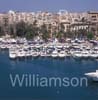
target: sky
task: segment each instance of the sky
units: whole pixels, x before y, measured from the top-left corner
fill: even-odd
[[[70,12],[78,12],[91,11],[89,10],[94,11],[98,11],[98,0],[0,0],[0,12],[6,12],[10,10],[19,11],[28,11],[30,12],[43,11],[57,12],[61,9],[64,9]]]

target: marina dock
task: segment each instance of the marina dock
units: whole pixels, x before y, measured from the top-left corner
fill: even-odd
[[[64,43],[60,43],[56,41],[55,43],[55,41],[46,43],[42,42],[28,41],[24,38],[19,40],[20,39],[9,38],[11,39],[6,39],[2,38],[1,40],[0,38],[0,49],[2,50],[7,49],[9,52],[9,58],[13,59],[27,57],[40,57],[38,56],[45,57],[60,58],[64,58],[70,56],[68,57],[79,58],[94,58],[94,59],[98,58],[98,41],[87,41],[76,39],[68,41],[67,41]]]

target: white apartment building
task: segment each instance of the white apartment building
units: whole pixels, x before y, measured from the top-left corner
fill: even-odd
[[[60,10],[58,14],[59,14],[59,22],[63,24],[65,28],[65,33],[68,29],[69,30],[70,23],[71,21],[71,17],[69,13],[65,10]]]
[[[32,24],[34,20],[34,17],[35,13],[30,12],[32,13],[20,12],[9,11],[8,14],[9,23],[11,24],[12,23],[16,23],[21,21],[25,21],[24,22]]]
[[[88,17],[87,13],[69,13],[65,10],[60,10],[62,11],[59,11],[58,15],[59,13],[59,21],[61,24],[62,22],[65,27],[65,32],[69,31],[67,30],[73,31],[77,31],[81,29],[88,29],[88,25],[86,21],[87,21],[87,15]]]
[[[73,31],[77,31],[83,29],[87,30],[89,26],[88,25],[88,19],[87,18],[88,14],[86,13],[72,13],[70,14],[71,18],[70,30]]]
[[[51,25],[52,29],[57,29],[57,31],[60,23],[62,23],[63,24],[65,28],[65,32],[69,31],[67,30],[73,31],[77,31],[81,29],[86,29],[86,30],[88,29],[90,24],[93,23],[92,25],[95,26],[93,25],[97,26],[96,25],[98,26],[98,12],[91,12],[75,13],[69,13],[69,12],[65,10],[61,10],[57,13],[43,12],[40,11],[35,13],[36,12],[16,12],[11,10],[7,13],[1,13],[0,16],[0,23],[4,23],[4,20],[8,21],[8,24],[12,24],[17,23],[21,21],[23,21],[27,23],[33,24],[36,19],[37,25],[39,27],[44,24],[48,25],[46,26]]]

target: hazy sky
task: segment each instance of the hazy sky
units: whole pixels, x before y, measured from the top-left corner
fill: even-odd
[[[73,12],[77,11],[81,11],[79,12],[83,11],[96,10],[98,10],[98,0],[0,0],[0,12],[9,11],[9,10],[22,11],[40,11],[38,10],[45,11],[51,11],[55,12],[56,10],[56,12],[60,9],[65,9],[69,11],[75,11]]]

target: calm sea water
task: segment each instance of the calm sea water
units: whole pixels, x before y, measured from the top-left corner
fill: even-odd
[[[14,74],[12,75],[18,74],[22,75],[23,74],[38,74],[41,76],[49,77],[53,76],[60,77],[64,77],[66,76],[70,78],[73,77],[82,78],[80,77],[85,77],[83,73],[95,71],[97,68],[98,70],[98,61],[97,61],[90,59],[82,60],[84,59],[76,59],[70,58],[60,59],[44,58],[30,59],[20,60],[16,60],[14,61],[9,59],[8,54],[8,52],[3,52],[5,51],[1,52],[0,53],[0,100],[16,100],[15,98],[17,98],[17,100],[37,100],[98,100],[98,83],[92,82],[93,81],[88,81],[88,85],[87,88],[84,84],[81,88],[80,86],[76,87],[69,86],[69,87],[48,87],[24,87],[26,86],[21,87],[21,88],[17,86],[13,88],[11,85],[11,82],[9,78],[9,74]]]

